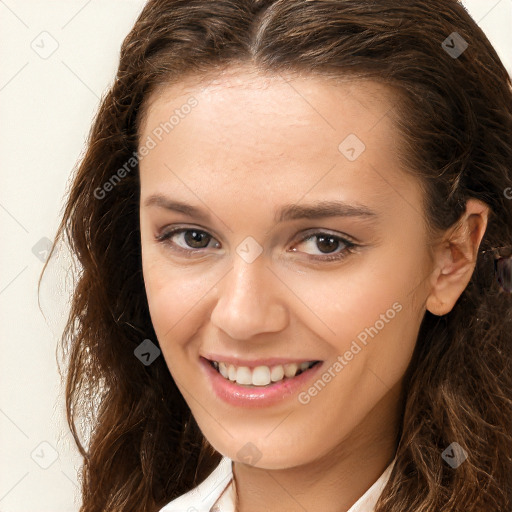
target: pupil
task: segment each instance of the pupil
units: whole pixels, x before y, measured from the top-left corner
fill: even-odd
[[[208,244],[208,240],[205,246],[198,245],[196,244],[201,243],[201,239],[208,239],[208,237],[205,233],[200,232],[191,230],[192,231],[187,231],[185,234],[185,240],[188,245],[194,248],[202,248],[207,246]]]
[[[333,236],[318,236],[318,241],[319,249],[323,252],[330,252],[328,247],[326,251],[323,251],[321,245],[325,243],[326,239],[329,242],[324,245],[330,245],[330,249],[336,248],[331,246],[335,245],[334,246],[338,243]]]

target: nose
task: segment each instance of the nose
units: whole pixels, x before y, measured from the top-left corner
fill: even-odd
[[[268,267],[264,258],[260,256],[250,264],[240,257],[235,257],[232,270],[227,273],[217,287],[219,297],[211,314],[211,322],[233,339],[243,340],[268,332],[277,332],[284,329],[288,324],[288,312],[284,302],[284,297],[283,293],[286,287],[280,280]]]

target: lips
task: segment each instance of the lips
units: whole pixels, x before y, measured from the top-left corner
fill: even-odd
[[[220,374],[220,362],[224,362],[220,356],[221,361],[209,360],[204,357],[199,356],[199,366],[209,385],[204,389],[205,395],[213,391],[215,396],[231,407],[252,409],[278,406],[296,398],[298,393],[312,382],[324,368],[324,361],[317,361],[309,368],[303,371],[299,369],[294,377],[284,377],[280,380],[264,385],[240,384],[236,381],[232,381]],[[275,366],[294,363],[299,365],[309,361],[301,360],[282,362],[286,359],[272,359],[269,365],[259,364],[261,360],[249,362],[250,366],[246,366],[252,372],[260,366],[269,366],[269,371]],[[219,369],[215,368],[216,363],[219,363]],[[235,366],[232,361],[228,364]],[[236,361],[233,357],[229,360]],[[251,372],[251,383],[253,374]],[[235,362],[240,363],[240,359]]]
[[[234,363],[226,360],[227,358],[221,356],[216,359],[207,359],[208,363],[225,379],[238,384],[251,387],[254,386],[267,386],[277,382],[293,378],[308,370],[320,362],[317,360],[289,362],[278,364],[276,362],[268,364],[261,364],[261,361],[256,362]],[[278,359],[274,359],[266,361],[279,361]]]

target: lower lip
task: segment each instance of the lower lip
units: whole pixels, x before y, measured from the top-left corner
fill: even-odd
[[[214,391],[219,398],[232,405],[240,407],[267,407],[280,402],[297,394],[301,387],[304,387],[306,383],[314,377],[323,364],[322,362],[316,364],[316,365],[293,378],[288,378],[274,383],[267,386],[255,387],[247,387],[236,383],[224,378],[205,358],[200,357],[200,361],[201,365],[211,382]]]

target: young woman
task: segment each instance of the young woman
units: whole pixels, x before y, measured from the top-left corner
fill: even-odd
[[[489,42],[461,4],[453,0],[150,0],[123,44],[115,82],[103,100],[70,191],[57,239],[68,241],[81,266],[63,341],[68,350],[67,403],[69,424],[84,458],[81,512],[136,511],[484,512],[512,511],[512,300],[510,277],[512,234],[512,92],[510,78]]]

